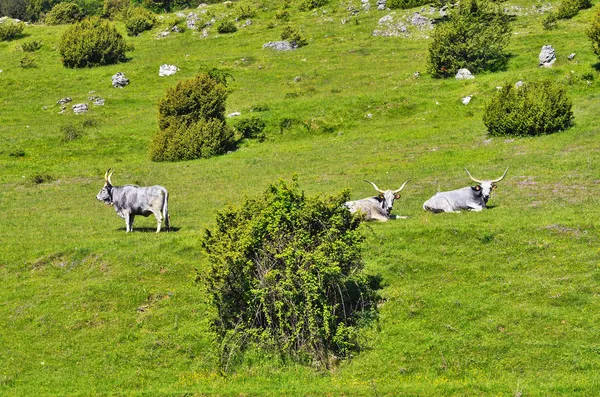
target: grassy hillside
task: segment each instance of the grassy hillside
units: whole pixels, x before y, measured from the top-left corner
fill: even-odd
[[[348,2],[332,0],[323,9],[302,13],[290,6],[290,21],[308,40],[309,45],[288,53],[263,49],[261,44],[278,39],[285,24],[275,19],[279,2],[235,2],[231,9],[221,4],[208,6],[217,21],[237,12],[240,3],[258,9],[252,25],[222,36],[212,27],[207,38],[190,30],[158,40],[156,30],[126,40],[135,46],[129,62],[112,66],[73,70],[62,67],[57,42],[66,26],[26,26],[25,37],[0,45],[0,395],[21,396],[346,395],[595,395],[600,389],[600,262],[598,210],[600,143],[598,61],[584,32],[598,5],[544,32],[538,8],[558,5],[521,0],[504,4],[518,12],[509,49],[511,56],[507,71],[478,75],[470,81],[432,79],[424,72],[430,33],[409,26],[411,37],[373,37],[379,19],[389,13],[373,10],[349,17]],[[411,178],[393,213],[410,218],[365,226],[364,256],[368,273],[382,275],[385,285],[379,320],[364,332],[364,351],[329,373],[255,353],[227,377],[219,374],[204,290],[193,279],[208,266],[199,244],[203,232],[214,225],[215,211],[258,194],[279,177],[289,180],[295,174],[308,195],[351,189],[352,197],[361,198],[375,193],[365,179],[394,190]],[[236,151],[220,157],[176,163],[152,163],[148,157],[149,141],[157,129],[156,104],[169,86],[216,66],[233,74],[226,113],[238,111],[246,118],[257,105],[266,110],[254,113],[268,121],[266,142],[244,142]],[[481,119],[484,105],[501,85],[546,78],[565,83],[574,104],[575,126],[544,138],[489,138]],[[169,207],[176,232],[155,234],[153,218],[136,217],[136,232],[126,234],[124,222],[95,198],[108,167],[114,168],[113,183],[160,184],[170,190]],[[435,214],[423,212],[421,204],[437,191],[468,186],[465,166],[477,178],[497,178],[508,165],[510,169],[483,213]],[[20,43],[41,39],[43,47],[32,54],[38,68],[20,68]],[[74,103],[90,102],[88,114],[59,113],[58,99],[70,96]],[[538,54],[545,43],[553,45],[559,58],[551,69],[538,68]],[[121,70],[132,82],[124,89],[111,88],[111,76]],[[174,76],[158,77],[159,65],[167,63],[182,69]],[[65,142],[64,126],[80,127],[81,138]],[[106,99],[104,107],[91,105],[90,94]],[[289,128],[279,128],[285,118],[298,121]],[[460,102],[466,94],[474,97],[468,106]],[[396,17],[413,15],[410,10],[396,12]]]

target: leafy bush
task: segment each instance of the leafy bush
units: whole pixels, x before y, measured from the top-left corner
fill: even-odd
[[[232,21],[221,21],[217,27],[217,29],[218,33],[223,34],[229,33],[233,33],[237,31],[237,27],[235,25]]]
[[[42,44],[43,43],[39,40],[32,40],[27,42],[23,42],[21,45],[21,49],[25,52],[33,52],[41,48]]]
[[[264,131],[266,124],[264,120],[257,116],[253,116],[248,118],[238,120],[235,124],[235,128],[241,133],[242,138],[251,139],[255,139],[264,140],[265,138]]]
[[[131,46],[127,45],[123,37],[111,23],[98,17],[93,17],[76,23],[70,26],[63,34],[60,39],[59,48],[64,66],[71,68],[113,64],[126,60],[125,52],[131,50]]]
[[[515,88],[512,84],[506,84],[486,106],[484,112],[483,121],[491,135],[533,136],[547,134],[566,129],[571,125],[573,117],[572,106],[572,101],[567,95],[565,88],[552,81],[545,81],[536,83],[527,83]]]
[[[243,5],[240,5],[237,18],[241,20],[252,18],[256,15],[256,12],[249,6],[244,7]]]
[[[569,19],[573,17],[578,14],[579,10],[591,8],[592,5],[591,0],[563,0],[560,4],[556,12],[557,17],[560,19]]]
[[[8,41],[17,38],[21,35],[24,30],[25,24],[21,22],[6,21],[6,22],[0,24],[0,41]]]
[[[324,5],[327,4],[327,0],[300,0],[299,4],[298,6],[300,11],[308,11]]]
[[[69,24],[81,19],[83,15],[82,11],[78,5],[74,3],[70,2],[63,2],[55,5],[46,15],[44,20],[46,24],[51,25]]]
[[[154,25],[156,20],[153,13],[141,7],[133,7],[127,12],[127,16],[125,20],[125,25],[127,32],[128,36],[136,36],[141,33],[148,30],[152,29]]]
[[[35,58],[27,54],[20,58],[20,65],[21,67],[26,69],[31,68],[36,68],[37,66],[36,61],[35,63]]]
[[[591,39],[592,44],[593,53],[600,57],[600,8],[596,13],[591,22],[589,27],[586,32],[587,36]]]
[[[303,38],[297,28],[289,26],[285,26],[281,35],[281,39],[284,40],[289,41],[292,45],[296,47],[300,47],[304,46],[308,44],[307,39]]]
[[[66,124],[59,127],[62,136],[61,139],[64,142],[70,142],[79,139],[83,135],[82,130],[78,125],[72,124]]]
[[[407,9],[428,4],[432,3],[431,2],[430,0],[388,0],[386,4],[387,7],[391,9]]]
[[[154,137],[151,144],[150,152],[151,158],[155,161],[170,161],[185,160],[222,154],[233,145],[233,131],[224,121],[225,103],[228,93],[227,88],[216,80],[207,74],[202,74],[193,79],[177,83],[175,87],[168,89],[165,97],[158,102],[158,122],[160,130]]]
[[[455,7],[449,14],[448,21],[435,25],[428,54],[428,71],[435,77],[445,77],[454,76],[459,69],[466,68],[475,73],[485,70],[495,71],[505,67],[509,56],[503,51],[509,41],[511,31],[509,17],[486,0],[469,0]]]
[[[202,243],[210,262],[208,276],[201,275],[218,313],[212,323],[221,347],[222,364],[227,368],[231,358],[250,345],[256,345],[276,354],[288,356],[303,361],[311,360],[329,366],[332,357],[347,357],[359,348],[356,338],[358,327],[367,316],[375,313],[377,281],[365,274],[360,247],[363,237],[358,230],[360,219],[351,215],[342,204],[350,198],[346,192],[331,196],[306,197],[294,181],[291,186],[281,181],[272,185],[258,198],[246,200],[240,208],[230,208],[218,213],[214,230],[206,230]]]
[[[102,14],[105,17],[114,17],[121,13],[130,7],[130,0],[104,0]]]
[[[278,10],[275,15],[275,18],[278,20],[284,21],[288,21],[290,17],[290,15],[288,11],[286,10]]]
[[[556,13],[548,13],[542,20],[542,25],[545,30],[551,30],[557,28],[558,18]]]

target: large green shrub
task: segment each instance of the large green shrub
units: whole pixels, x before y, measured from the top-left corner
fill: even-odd
[[[22,35],[23,29],[24,31],[25,24],[21,22],[6,21],[0,24],[0,41],[8,41],[17,38]]]
[[[64,66],[71,68],[113,64],[126,60],[126,52],[133,48],[127,44],[122,36],[110,22],[96,17],[92,17],[73,24],[64,32],[60,39],[59,48]]]
[[[176,86],[168,89],[165,97],[160,100],[158,106],[158,122],[160,130],[155,136],[152,141],[150,150],[151,158],[156,161],[168,161],[187,160],[221,154],[233,145],[233,131],[224,121],[225,103],[228,91],[224,84],[220,83],[208,74],[201,74],[190,80],[178,82]]]
[[[64,2],[56,5],[47,13],[44,20],[46,24],[51,25],[69,24],[81,19],[82,15],[82,11],[77,4],[70,2]]]
[[[146,9],[141,7],[134,7],[126,12],[125,27],[129,36],[136,36],[145,31],[152,29],[156,21],[154,14]]]
[[[572,101],[567,95],[565,88],[552,81],[526,83],[518,87],[507,83],[486,106],[484,112],[483,121],[491,135],[533,136],[552,133],[566,129],[572,124],[573,115],[572,108]]]
[[[469,0],[453,8],[446,22],[436,23],[428,53],[428,71],[435,77],[445,77],[454,76],[459,69],[465,68],[474,73],[486,70],[495,71],[504,68],[508,60],[508,55],[504,50],[509,41],[511,28],[509,17],[488,1],[482,0]]]
[[[230,359],[249,345],[259,346],[272,353],[329,365],[331,357],[347,357],[358,348],[356,337],[357,327],[366,314],[374,314],[377,284],[374,278],[365,275],[360,246],[363,238],[358,229],[360,220],[350,214],[343,204],[349,198],[347,192],[331,196],[306,197],[295,183],[291,185],[280,182],[270,186],[261,197],[246,200],[240,208],[230,208],[218,213],[214,230],[207,230],[202,241],[210,262],[208,274],[202,276],[217,312],[213,325],[220,343],[223,363],[226,367]]]
[[[430,0],[388,0],[386,4],[387,7],[391,9],[407,9],[428,4],[432,3],[431,2]]]
[[[594,16],[586,33],[590,39],[592,43],[592,48],[594,53],[600,58],[600,8]]]

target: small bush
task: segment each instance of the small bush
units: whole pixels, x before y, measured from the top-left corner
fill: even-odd
[[[557,28],[558,18],[556,13],[550,13],[542,19],[542,25],[545,30],[551,30]]]
[[[69,24],[79,20],[83,17],[82,11],[78,5],[74,3],[70,2],[63,2],[55,5],[46,15],[44,20],[47,25],[52,25]]]
[[[7,41],[12,40],[21,36],[25,26],[25,24],[21,22],[6,21],[6,22],[0,24],[0,41]]]
[[[275,15],[275,18],[278,20],[284,21],[288,21],[290,17],[290,15],[288,11],[286,10],[278,10]]]
[[[64,66],[70,68],[115,64],[126,60],[125,52],[133,48],[126,44],[122,36],[110,22],[97,17],[93,17],[76,23],[70,26],[63,34],[60,39],[59,48]]]
[[[237,27],[234,25],[236,24],[231,21],[221,21],[217,27],[217,29],[218,33],[223,34],[229,33],[233,33],[237,31]]]
[[[591,0],[563,0],[559,5],[558,10],[557,8],[556,14],[559,19],[568,19],[572,18],[578,14],[579,10],[584,9],[589,9],[592,5]]]
[[[486,0],[468,0],[454,8],[449,14],[448,21],[435,25],[428,53],[428,71],[435,77],[447,77],[454,76],[459,69],[466,68],[474,73],[486,70],[493,71],[500,70],[506,66],[509,57],[504,50],[508,44],[511,32],[509,17]]]
[[[55,179],[52,175],[44,173],[37,173],[39,174],[35,174],[30,177],[30,181],[35,184],[49,183],[50,182],[54,181]]]
[[[261,141],[265,139],[264,131],[266,124],[264,120],[256,116],[251,116],[253,117],[238,120],[235,124],[235,128],[241,133],[242,138],[251,139],[257,139],[261,140]]]
[[[243,5],[240,5],[237,18],[240,20],[243,20],[253,18],[256,14],[256,12],[249,6],[244,7]]]
[[[407,9],[428,4],[432,3],[431,2],[430,0],[388,0],[386,4],[387,7],[391,9]]]
[[[360,247],[363,237],[359,231],[360,219],[351,215],[343,204],[349,197],[347,192],[331,196],[306,197],[296,184],[288,185],[283,181],[268,187],[262,196],[245,201],[240,208],[229,208],[217,214],[214,230],[206,230],[202,244],[207,253],[210,264],[207,275],[199,275],[198,279],[204,282],[217,312],[213,324],[221,350],[222,364],[226,370],[232,359],[249,346],[257,346],[277,355],[287,356],[302,362],[319,363],[329,368],[333,357],[348,357],[358,350],[357,333],[361,324],[376,312],[378,280],[365,274]]]
[[[527,83],[518,88],[507,83],[485,107],[483,121],[491,135],[532,136],[548,134],[566,129],[572,124],[573,115],[572,108],[572,101],[567,95],[565,88],[552,81],[544,81],[536,83]]]
[[[300,0],[298,7],[300,11],[309,11],[318,7],[321,7],[327,4],[327,0]]]
[[[70,142],[78,139],[83,135],[82,130],[79,126],[72,124],[67,124],[59,127],[61,135],[61,140],[64,142]]]
[[[151,29],[154,25],[156,20],[154,14],[147,10],[141,7],[132,7],[131,11],[127,12],[127,17],[125,20],[125,25],[127,32],[128,36],[136,36],[143,32]]]
[[[39,40],[32,40],[27,42],[23,42],[21,45],[21,49],[25,52],[32,52],[36,51],[41,48],[42,44],[43,43]]]
[[[596,13],[591,22],[589,27],[586,32],[587,36],[591,39],[592,44],[593,53],[600,57],[600,8]]]
[[[15,149],[9,153],[9,157],[13,157],[18,158],[25,157],[26,155],[25,151],[21,149]]]
[[[109,17],[113,18],[125,10],[129,8],[130,4],[130,0],[104,0],[102,14],[105,17]]]
[[[281,37],[282,40],[289,41],[292,45],[296,47],[300,47],[304,46],[308,44],[307,39],[303,38],[297,28],[289,26],[285,26],[283,30]]]
[[[29,55],[24,55],[20,60],[20,66],[23,68],[27,69],[32,68],[36,68],[37,66],[36,61],[35,63],[35,58]]]

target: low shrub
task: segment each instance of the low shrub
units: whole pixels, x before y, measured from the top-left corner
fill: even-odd
[[[249,5],[245,7],[242,5],[239,6],[237,18],[240,20],[243,20],[253,18],[256,14],[255,10],[250,7]]]
[[[300,47],[304,46],[308,44],[307,39],[303,38],[297,28],[289,26],[285,26],[281,35],[281,39],[285,41],[289,41],[292,45],[296,47]]]
[[[579,10],[591,8],[592,5],[591,0],[563,0],[559,5],[558,10],[557,8],[556,14],[559,19],[568,19],[572,18],[578,14]]]
[[[587,35],[591,41],[592,45],[592,49],[595,54],[600,58],[600,8],[594,16],[586,32]]]
[[[558,19],[560,18],[558,18],[556,13],[549,13],[549,14],[542,18],[542,27],[546,30],[551,30],[556,28],[557,27]]]
[[[21,22],[6,21],[0,24],[0,41],[7,41],[12,40],[21,36],[25,26],[25,24]]]
[[[104,17],[108,17],[113,18],[115,17],[130,7],[130,0],[104,0],[102,14]]]
[[[299,10],[302,11],[309,11],[318,7],[321,7],[327,4],[327,0],[300,0],[298,6]]]
[[[221,350],[221,364],[225,368],[249,346],[256,346],[275,355],[289,357],[302,362],[330,367],[333,358],[349,357],[360,348],[357,338],[359,326],[376,313],[378,279],[365,275],[360,246],[364,238],[359,230],[360,219],[351,215],[342,203],[349,199],[348,191],[330,196],[306,197],[295,182],[291,185],[281,181],[269,186],[262,196],[247,200],[238,208],[228,208],[217,214],[214,230],[206,230],[202,244],[207,253],[210,266],[207,273],[198,274],[197,280],[204,283],[217,313],[212,322]]]
[[[40,49],[43,43],[39,40],[30,40],[32,41],[22,42],[21,47],[22,51],[27,52],[32,52],[36,51]]]
[[[123,37],[111,23],[98,17],[92,17],[73,24],[64,32],[60,39],[59,45],[59,49],[64,66],[69,68],[84,67],[89,67],[101,65],[107,65],[125,61],[127,59],[125,53],[133,48],[127,45]]]
[[[432,3],[431,2],[430,0],[388,0],[386,4],[387,7],[391,9],[407,9],[428,4]]]
[[[55,5],[45,16],[44,21],[47,25],[52,25],[69,24],[79,20],[83,17],[83,13],[79,6],[75,3],[69,2],[63,2]]]
[[[20,66],[23,68],[27,69],[32,68],[36,68],[37,66],[36,61],[35,63],[35,58],[27,54],[20,58]]]
[[[59,127],[61,135],[61,140],[64,142],[70,142],[79,139],[83,135],[82,128],[77,125],[73,124],[66,124]]]
[[[55,179],[52,175],[45,173],[38,173],[33,175],[29,178],[32,183],[35,184],[49,183],[55,180]]]
[[[136,36],[145,31],[152,29],[156,21],[155,17],[153,13],[141,7],[132,7],[132,9],[127,12],[127,16],[125,20],[125,25],[127,32],[128,36]]]
[[[234,22],[230,21],[223,21],[218,24],[217,29],[218,33],[222,34],[233,33],[237,31],[238,30]]]
[[[235,124],[235,128],[241,133],[242,138],[249,139],[255,139],[264,140],[266,137],[264,133],[264,130],[266,126],[266,122],[262,118],[255,116],[250,116],[252,117],[237,120]]]
[[[276,10],[275,17],[276,19],[282,21],[288,21],[290,17],[288,10],[278,10],[277,12]]]
[[[501,136],[505,135],[514,136],[532,136],[548,134],[566,129],[573,123],[572,100],[567,96],[566,89],[553,81],[547,81],[526,83],[518,88],[510,84],[506,84],[486,106],[484,110],[483,121],[491,135]]]

